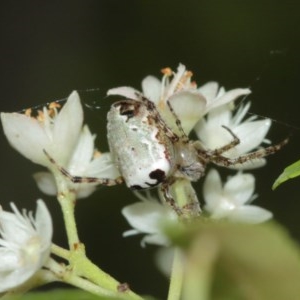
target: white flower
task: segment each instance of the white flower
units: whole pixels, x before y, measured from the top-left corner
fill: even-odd
[[[239,138],[240,143],[230,150],[223,153],[223,156],[231,158],[235,158],[247,153],[256,148],[264,142],[268,142],[265,138],[271,125],[271,119],[257,120],[255,117],[251,117],[243,121],[242,121],[250,107],[250,103],[248,103],[244,106],[241,106],[235,114],[232,113],[232,107],[230,104],[226,104],[211,110],[207,115],[206,118],[202,118],[195,127],[195,131],[205,148],[213,150],[228,144],[233,141],[233,135],[226,129],[223,126],[230,128],[235,135]],[[236,166],[240,168],[256,168],[265,164],[265,159],[261,158]],[[225,92],[223,91],[218,93],[221,94]]]
[[[46,150],[60,165],[65,166],[69,159],[76,145],[80,135],[83,121],[83,112],[78,94],[75,90],[69,97],[62,109],[58,112],[56,106],[51,106],[48,110],[45,106],[36,118],[26,114],[16,113],[1,113],[1,118],[4,132],[11,145],[24,156],[35,163],[48,167],[52,167],[51,163],[42,150]]]
[[[234,100],[240,96],[250,94],[250,89],[235,89],[227,92],[221,95],[214,95],[214,91],[218,86],[216,82],[211,82],[199,88],[193,80],[191,82],[192,72],[186,70],[185,66],[180,63],[175,74],[169,67],[162,70],[164,75],[161,81],[155,77],[151,76],[147,76],[142,82],[142,89],[145,96],[155,103],[158,110],[163,118],[172,129],[176,132],[178,132],[174,119],[167,106],[167,101],[169,101],[176,114],[180,120],[185,133],[188,134],[195,125],[209,110]],[[118,87],[108,91],[108,95],[121,95],[129,98],[138,100],[140,97],[140,92],[130,87]]]
[[[52,220],[47,208],[42,200],[38,200],[37,205],[37,209],[35,219],[30,211],[28,214],[25,210],[21,213],[12,202],[11,207],[14,212],[9,212],[0,210],[0,232],[1,236],[0,241],[0,292],[4,292],[17,287],[21,285],[31,278],[36,272],[42,268],[49,258],[52,235]]]
[[[217,219],[224,218],[233,221],[251,223],[259,223],[268,220],[272,217],[272,213],[264,209],[254,205],[249,204],[254,200],[255,196],[253,195],[255,183],[255,179],[253,175],[240,173],[228,179],[228,180],[223,187],[219,173],[213,169],[206,176],[203,189],[204,198],[206,203],[204,209],[209,213],[212,218]]]
[[[91,134],[87,126],[84,126],[81,133],[79,140],[73,152],[69,162],[66,166],[66,169],[72,174],[84,177],[107,178],[116,178],[120,176],[112,160],[110,153],[105,153],[95,152],[94,141],[96,136]],[[56,183],[52,173],[46,172],[39,172],[33,175],[40,189],[40,190],[49,195],[56,195],[57,191]],[[74,183],[68,182],[69,188],[76,192],[78,199],[88,197],[96,188],[97,183]]]
[[[125,237],[138,234],[146,234],[141,241],[141,245],[144,247],[146,243],[150,244],[154,244],[158,245],[165,246],[169,245],[169,241],[167,237],[163,234],[163,226],[168,222],[175,222],[177,219],[175,212],[170,208],[161,204],[157,201],[153,199],[146,199],[142,202],[138,202],[127,206],[122,209],[122,213],[128,222],[134,229],[129,230],[124,232],[123,236]]]
[[[78,93],[75,90],[69,97],[62,109],[58,111],[56,106],[52,103],[48,108],[44,107],[37,117],[33,117],[27,114],[13,113],[1,113],[1,118],[5,134],[11,145],[24,156],[35,163],[48,167],[54,176],[65,182],[70,189],[77,190],[77,197],[86,197],[95,190],[95,184],[73,184],[61,174],[57,167],[49,159],[44,152],[45,151],[53,158],[58,165],[67,169],[69,173],[75,176],[87,177],[108,178],[114,179],[120,176],[112,161],[109,153],[101,155],[94,149],[94,142],[95,136],[91,134],[87,126],[83,127],[83,112]],[[56,182],[51,174],[44,172],[35,175],[39,188],[44,192],[51,195],[56,193]]]
[[[242,96],[246,96],[250,94],[251,90],[247,88],[238,88],[231,90],[227,91],[226,92],[224,87],[219,87],[219,83],[213,81],[205,84],[201,86],[198,90],[205,98],[206,100],[206,107],[205,114],[212,110],[225,104],[231,104],[238,98]]]

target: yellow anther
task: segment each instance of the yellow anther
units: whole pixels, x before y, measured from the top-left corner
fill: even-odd
[[[171,68],[167,67],[162,69],[161,70],[162,74],[164,74],[166,76],[172,76],[173,74],[173,72]]]
[[[193,72],[191,71],[186,71],[185,74],[186,77],[191,78],[193,76]]]
[[[33,109],[30,108],[26,109],[24,113],[27,117],[31,117],[32,111],[32,110]]]
[[[36,119],[41,122],[43,122],[45,118],[44,116],[44,112],[40,110],[38,110],[38,113]]]
[[[101,156],[103,154],[101,152],[95,149],[93,154],[93,158],[97,158]]]
[[[197,84],[196,81],[192,81],[191,84],[191,85],[193,88],[197,88]]]
[[[57,102],[51,102],[48,107],[49,107],[49,109],[59,108],[62,106]]]

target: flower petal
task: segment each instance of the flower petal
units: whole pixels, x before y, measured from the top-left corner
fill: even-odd
[[[38,172],[34,174],[33,175],[33,176],[39,189],[44,193],[47,195],[49,195],[53,196],[57,194],[57,189],[55,180],[53,174],[49,172]]]
[[[213,81],[205,84],[198,88],[198,91],[206,98],[207,102],[208,103],[209,103],[214,99],[216,98],[218,91],[219,85],[217,82],[213,82]]]
[[[107,152],[108,153],[102,153],[97,157],[93,159],[86,169],[85,174],[86,176],[91,177],[104,178],[115,179],[121,176],[119,171],[117,168],[115,163],[112,158],[111,153]]]
[[[142,90],[145,97],[150,100],[156,104],[158,104],[161,94],[161,82],[156,77],[152,76],[148,76],[144,78],[142,82]]]
[[[175,94],[169,98],[169,101],[176,114],[180,120],[184,131],[188,136],[189,133],[205,112],[206,100],[201,94],[192,93],[192,92],[185,91],[181,92]]]
[[[221,179],[219,174],[215,169],[211,169],[207,175],[206,176],[203,187],[203,195],[206,204],[205,207],[210,212],[214,210],[214,209],[218,204],[220,200],[220,197],[222,197],[222,184]]]
[[[123,208],[122,211],[123,216],[127,219],[128,223],[134,228],[144,233],[157,233],[159,224],[163,221],[167,209],[157,202],[152,202],[148,201],[146,202],[140,202],[129,205]]]
[[[9,249],[2,247],[0,247],[0,255],[1,259],[0,270],[0,279],[3,275],[1,274],[4,273],[10,272],[18,268],[18,263],[17,258],[14,252]],[[1,280],[0,288],[2,288],[2,282]]]
[[[17,255],[12,251],[8,249],[0,247],[0,252],[1,262],[0,273],[0,277],[1,281],[0,288],[0,293],[5,292],[11,289],[20,285],[30,278],[33,274],[32,270],[28,269],[20,268]]]
[[[223,105],[221,106],[211,110],[207,116],[207,125],[213,128],[215,128],[225,126],[229,126],[232,116],[232,114],[230,108],[229,110],[227,105]]]
[[[23,114],[15,113],[1,113],[1,118],[4,132],[11,146],[32,162],[46,166],[48,162],[46,157],[42,150],[43,148],[48,147],[50,142],[43,128],[37,120],[33,118],[27,116]]]
[[[232,134],[228,130],[223,127],[224,126],[230,127],[231,112],[225,105],[212,110],[208,115],[206,121],[204,118],[199,121],[194,128],[197,136],[203,143],[208,149],[215,149],[230,143],[233,139]]]
[[[140,100],[140,97],[141,93],[137,90],[131,87],[127,87],[126,86],[122,87],[115,88],[108,90],[107,95],[118,95],[123,96],[126,98],[132,99],[135,100]]]
[[[2,237],[1,246],[5,241],[17,245],[20,243],[25,244],[28,238],[34,231],[31,223],[28,218],[24,218],[21,214],[11,202],[11,207],[13,208],[15,213],[7,212],[9,211],[0,211],[0,215],[1,233]]]
[[[228,217],[231,221],[249,223],[255,224],[259,223],[264,222],[272,218],[273,214],[269,211],[263,208],[257,206],[249,205],[246,205],[239,207],[231,212],[228,216]]]
[[[236,88],[238,89],[235,89],[225,92],[225,94],[208,103],[207,111],[211,110],[212,109],[225,104],[231,102],[235,100],[239,97],[245,95],[247,95],[251,93],[251,90],[247,88],[246,89],[240,88]]]
[[[83,111],[77,91],[73,91],[57,116],[54,123],[53,134],[53,139],[51,149],[45,149],[51,151],[50,155],[54,155],[57,162],[64,165],[67,163],[70,156],[76,144],[80,134],[83,122]]]
[[[35,225],[37,233],[39,236],[41,240],[41,244],[44,249],[43,250],[43,256],[41,260],[43,265],[47,258],[46,256],[50,253],[50,249],[53,231],[52,219],[50,214],[44,202],[40,199],[38,200],[37,201],[37,209],[35,217]]]
[[[96,191],[97,187],[97,183],[93,184],[91,183],[88,183],[84,184],[79,184],[79,185],[76,189],[76,195],[77,199],[80,199],[89,197],[92,193]]]
[[[87,167],[92,159],[94,150],[94,144],[95,136],[91,134],[89,128],[85,125],[82,129],[80,136],[77,143],[76,147],[73,151],[72,157],[68,165],[68,171],[72,174],[84,176],[85,174],[86,176],[85,171]]]
[[[244,174],[238,173],[238,174],[232,177],[225,183],[224,188],[224,194],[227,198],[231,199],[231,201],[234,205],[239,206],[245,204],[250,199],[254,192],[255,184],[255,177],[251,174]]]
[[[181,81],[186,71],[186,66],[180,63],[179,64],[177,68],[177,72],[173,74],[173,77],[169,84],[169,85],[166,91],[165,98],[167,99],[171,97],[177,90],[178,86],[182,85],[181,84]]]
[[[142,238],[141,243],[142,247],[145,247],[147,242],[148,245],[149,244],[157,245],[162,246],[168,246],[170,243],[166,236],[165,236],[160,233],[155,233],[157,234],[152,234],[146,235],[146,236]]]
[[[269,119],[262,120],[243,123],[234,128],[234,133],[240,138],[240,144],[237,145],[234,150],[234,155],[239,156],[252,150],[258,147],[263,141],[270,128],[271,124],[271,120]],[[230,154],[230,151],[226,152]]]

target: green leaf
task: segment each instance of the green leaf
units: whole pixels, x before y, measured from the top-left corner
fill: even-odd
[[[259,225],[253,225],[221,223],[209,223],[197,222],[185,229],[183,227],[169,230],[169,235],[175,244],[183,247],[186,255],[186,270],[184,288],[184,299],[242,300],[247,299],[277,300],[288,299],[299,299],[300,291],[300,252],[299,247],[282,227],[274,223]]]
[[[300,176],[300,160],[296,162],[285,168],[283,172],[275,181],[272,187],[273,190],[277,188],[279,185],[288,180],[292,178],[294,178]]]

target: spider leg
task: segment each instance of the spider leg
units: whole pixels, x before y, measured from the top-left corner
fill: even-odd
[[[203,148],[202,144],[198,142],[194,143],[195,148],[198,154],[198,158],[201,160],[202,164],[206,164],[210,161],[215,162],[215,160],[219,159],[220,161],[225,160],[227,160],[227,158],[221,155],[225,152],[233,148],[240,143],[240,139],[235,135],[231,129],[224,125],[221,126],[228,131],[233,137],[233,140],[227,144],[221,147],[211,150]]]
[[[48,152],[44,149],[43,151],[49,160],[57,169],[61,174],[68,178],[71,182],[76,183],[95,183],[108,186],[112,186],[114,185],[121,184],[123,181],[122,177],[119,177],[115,179],[106,178],[88,177],[74,176],[68,172],[65,168],[61,166],[50,156]]]
[[[216,155],[216,156],[220,155],[225,152],[233,148],[237,145],[240,144],[240,140],[237,136],[231,129],[224,125],[221,126],[225,129],[232,135],[233,139],[231,142],[223,146],[212,151],[212,155]]]
[[[140,94],[141,100],[146,106],[149,112],[150,111],[151,112],[155,120],[160,126],[167,136],[174,142],[178,142],[179,140],[179,136],[173,132],[162,118],[154,103],[145,97],[141,95]],[[180,123],[180,121],[177,117],[176,121],[177,119]],[[184,135],[186,138],[188,140],[187,136],[185,135]],[[181,126],[182,131],[183,133],[183,130]]]
[[[183,129],[181,122],[173,108],[169,100],[166,101],[170,111],[174,117],[175,119],[176,126],[177,126],[179,130],[182,135],[182,139],[183,138],[187,140],[188,140],[188,138]]]
[[[171,196],[170,187],[171,186],[169,182],[164,182],[166,183],[162,183],[162,184],[160,187],[163,197],[164,201],[171,207],[171,209],[175,211],[178,216],[182,216],[183,214],[183,212],[181,208],[179,208],[172,195]]]
[[[233,139],[232,141],[227,144],[224,145],[224,146],[211,150],[202,149],[199,147],[197,147],[197,151],[204,157],[208,157],[207,158],[214,156],[219,156],[225,152],[233,148],[237,145],[240,144],[240,140],[236,135],[231,129],[224,125],[221,126],[225,129],[232,135]]]
[[[154,113],[157,119],[163,126],[167,128],[166,131],[167,131],[166,134],[175,141],[179,141],[179,137],[170,129],[169,128],[161,117],[154,103],[145,97],[141,95],[140,94],[141,99],[146,105],[148,109]],[[181,138],[185,139],[184,140],[184,141],[188,141],[188,137],[185,133],[182,126],[181,122],[173,108],[170,102],[167,100],[166,102],[171,113],[175,119],[176,126],[177,126],[181,134]]]
[[[174,210],[179,217],[184,217],[182,218],[189,217],[187,218],[193,217],[197,217],[200,215],[201,211],[200,205],[196,194],[193,188],[189,185],[185,188],[185,193],[186,191],[185,197],[187,197],[187,203],[181,207],[174,199],[171,193],[171,191],[172,183],[167,181],[163,183],[160,187],[161,193],[162,191],[163,201],[164,201],[170,206],[172,210]]]
[[[209,158],[210,161],[217,164],[218,165],[226,167],[232,166],[234,165],[246,163],[246,162],[260,158],[273,154],[278,151],[286,144],[287,144],[289,139],[288,138],[275,145],[270,146],[266,148],[259,149],[259,150],[242,155],[236,158],[228,158],[221,155],[211,156]]]

